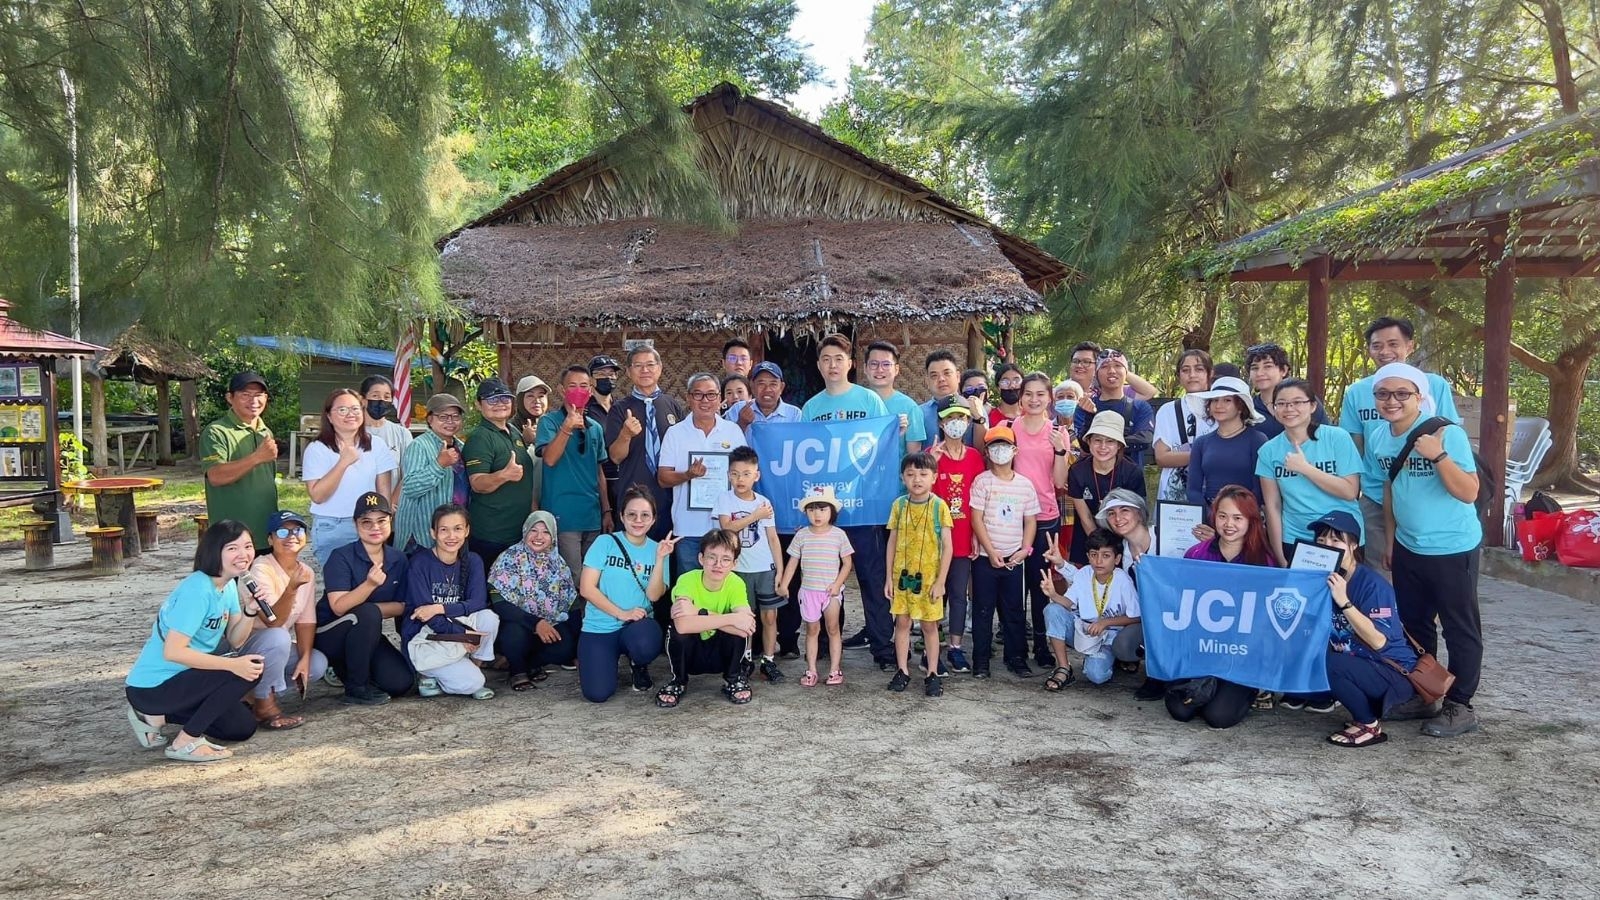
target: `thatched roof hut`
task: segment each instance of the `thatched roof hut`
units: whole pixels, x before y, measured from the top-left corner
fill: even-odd
[[[628,137],[558,171],[440,241],[443,284],[448,295],[470,313],[485,318],[485,331],[501,345],[504,374],[545,373],[590,351],[616,353],[630,338],[651,338],[667,352],[669,369],[696,368],[692,359],[679,364],[672,351],[679,348],[712,367],[714,352],[729,335],[745,337],[760,354],[785,356],[778,343],[837,329],[853,331],[858,341],[884,336],[914,353],[946,345],[978,364],[983,346],[979,323],[1043,310],[1042,295],[1076,274],[1040,248],[943,198],[924,184],[844,144],[781,106],[722,84],[685,107],[699,140],[699,160],[735,227],[728,233],[658,218],[648,189],[626,182],[611,160]]]
[[[197,456],[198,422],[197,418],[198,398],[195,381],[213,377],[215,373],[204,360],[181,344],[154,336],[135,323],[110,340],[106,350],[93,358],[90,374],[91,406],[91,445],[97,465],[105,466],[109,463],[108,424],[106,415],[105,380],[126,378],[156,388],[155,456],[158,465],[171,465],[174,460],[171,427],[167,411],[170,407],[170,383],[176,379],[180,384],[185,447],[190,456]]]

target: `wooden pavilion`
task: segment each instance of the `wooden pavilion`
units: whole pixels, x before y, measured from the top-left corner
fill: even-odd
[[[156,388],[156,461],[158,465],[172,465],[174,461],[170,416],[171,382],[179,381],[185,445],[188,455],[196,456],[198,444],[198,397],[195,381],[216,375],[199,356],[177,343],[157,338],[135,323],[111,341],[107,350],[94,358],[90,382],[91,396],[91,447],[97,465],[106,465],[108,459],[105,381],[114,378],[125,378]]]
[[[881,337],[902,347],[904,388],[921,391],[921,355],[942,346],[977,366],[985,361],[985,329],[1043,309],[1042,296],[1075,274],[1037,246],[967,211],[884,163],[869,158],[780,106],[722,84],[685,107],[699,141],[699,157],[734,228],[724,232],[667,218],[648,185],[633,184],[614,167],[615,150],[629,144],[630,136],[565,167],[440,241],[442,279],[448,295],[483,326],[500,350],[500,372],[510,379],[533,371],[549,379],[563,366],[601,352],[618,356],[632,340],[651,339],[665,358],[664,384],[674,390],[694,370],[717,371],[722,342],[736,335],[789,372],[791,389],[814,374],[814,337],[836,329],[852,333],[858,345]]]
[[[1307,286],[1308,376],[1321,394],[1325,382],[1331,288],[1335,282],[1479,279],[1485,283],[1480,454],[1498,484],[1506,467],[1513,310],[1517,278],[1592,278],[1600,273],[1600,236],[1592,228],[1600,208],[1600,112],[1566,117],[1417,170],[1363,192],[1229,241],[1193,261],[1198,276],[1237,282],[1304,282]],[[1502,542],[1505,494],[1497,490],[1486,519],[1485,540],[1491,547]],[[1554,433],[1555,441],[1576,441],[1575,426]],[[1600,346],[1600,323],[1590,323],[1588,335]]]

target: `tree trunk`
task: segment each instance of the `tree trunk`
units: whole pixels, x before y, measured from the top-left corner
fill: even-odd
[[[1201,286],[1202,298],[1202,314],[1200,320],[1183,335],[1182,344],[1183,350],[1196,349],[1203,350],[1209,353],[1217,321],[1222,287],[1208,283]]]
[[[1552,487],[1583,492],[1600,491],[1600,485],[1581,471],[1577,451],[1577,434],[1580,410],[1584,395],[1584,380],[1600,348],[1589,342],[1582,346],[1565,351],[1556,359],[1556,371],[1548,375],[1549,389],[1548,417],[1553,444],[1532,484],[1536,487]]]
[[[165,376],[159,376],[156,381],[156,465],[161,466],[170,466],[174,464],[172,445],[172,437],[170,407],[170,380]]]
[[[1579,111],[1579,95],[1571,64],[1571,52],[1561,4],[1556,0],[1542,0],[1539,4],[1543,13],[1543,23],[1552,60],[1556,88],[1564,114],[1570,115]]]
[[[198,446],[199,429],[198,424],[198,407],[197,386],[195,380],[185,380],[180,383],[180,400],[182,412],[186,454],[187,458],[194,460],[199,459]]]

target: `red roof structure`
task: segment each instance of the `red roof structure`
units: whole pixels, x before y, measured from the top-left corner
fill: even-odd
[[[12,303],[0,297],[0,355],[26,355],[56,357],[89,357],[106,352],[107,348],[70,338],[56,333],[30,328],[13,319],[9,313]]]

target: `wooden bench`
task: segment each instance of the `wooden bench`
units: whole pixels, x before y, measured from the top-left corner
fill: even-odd
[[[196,514],[193,518],[197,528],[197,541],[204,534],[208,527],[209,523],[208,514]]]
[[[136,510],[137,531],[142,550],[148,551],[157,549],[159,544],[159,536],[158,513],[150,510]]]
[[[20,527],[24,534],[25,570],[34,571],[49,569],[53,566],[53,544],[52,539],[53,523],[43,520],[21,522]]]
[[[124,528],[111,526],[109,527],[94,527],[84,530],[91,542],[91,570],[96,574],[121,574],[123,561],[123,548],[122,543]]]

